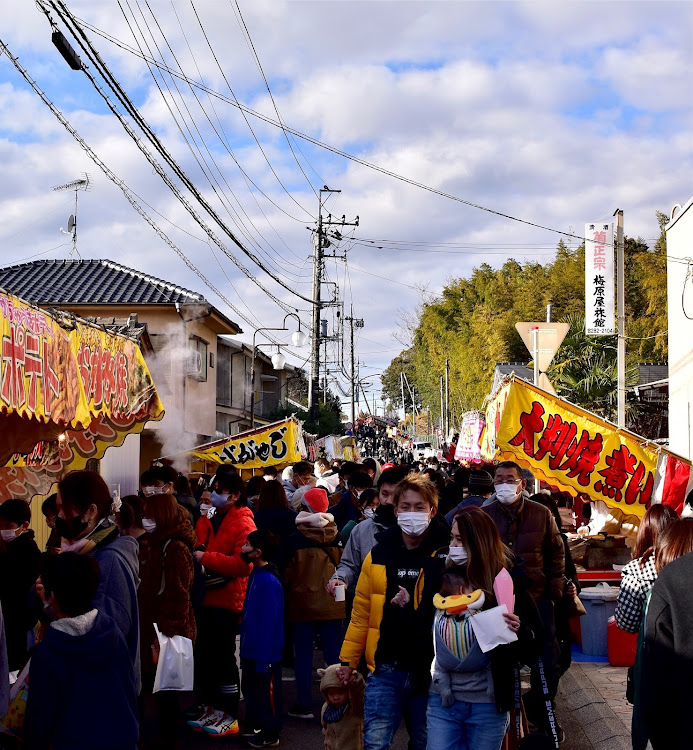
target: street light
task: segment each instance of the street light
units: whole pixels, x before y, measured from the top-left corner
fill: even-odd
[[[277,328],[263,327],[255,330],[253,336],[251,366],[251,401],[250,405],[251,419],[251,429],[255,428],[255,359],[257,350],[260,345],[256,345],[256,336],[259,332],[274,331],[286,331],[290,330],[286,326],[286,321],[288,317],[295,317],[298,323],[298,330],[292,334],[292,341],[294,345],[300,347],[305,345],[307,341],[307,336],[301,329],[301,323],[300,319],[296,313],[287,313],[283,321],[283,327]],[[285,356],[279,351],[279,344],[277,344],[277,351],[271,358],[274,370],[281,370],[285,367],[286,360]]]

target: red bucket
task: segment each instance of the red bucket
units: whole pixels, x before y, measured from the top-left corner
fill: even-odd
[[[607,650],[609,663],[611,666],[628,667],[633,666],[635,662],[638,634],[636,633],[630,633],[619,628],[615,620],[611,619],[608,624],[607,629]]]

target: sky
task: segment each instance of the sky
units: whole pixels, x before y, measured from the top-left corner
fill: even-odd
[[[356,354],[369,396],[378,398],[379,374],[404,347],[407,319],[451,279],[467,276],[484,261],[498,268],[507,258],[549,262],[563,233],[582,235],[585,222],[606,219],[618,208],[624,211],[626,234],[653,243],[659,232],[655,213],[690,199],[693,161],[693,82],[693,3],[668,1],[560,2],[304,0],[121,0],[66,0],[65,4],[125,92],[181,168],[238,239],[284,286],[280,285],[231,242],[197,203],[194,209],[258,283],[310,325],[307,298],[311,296],[312,238],[321,186],[342,192],[325,194],[323,213],[360,224],[337,229],[344,238],[327,249],[326,275],[323,297],[344,303],[323,310],[330,337],[341,330],[336,312],[365,320],[356,334]],[[70,69],[51,42],[51,23],[32,0],[12,0],[12,14],[5,14],[0,38],[92,151],[128,187],[161,230],[235,309],[208,287],[137,212],[3,55],[0,61],[0,264],[68,258],[71,238],[61,233],[74,209],[74,192],[51,189],[90,174],[90,189],[79,193],[77,250],[82,258],[105,258],[199,292],[242,327],[248,343],[257,327],[281,327],[285,311],[217,247],[158,175],[84,73]],[[529,226],[439,195],[344,158],[233,106],[234,101],[331,147],[443,193],[555,231]],[[205,86],[206,91],[169,76],[142,59],[142,54]],[[348,387],[344,373],[332,373],[333,389],[343,397]],[[303,365],[309,350],[289,348],[288,362]],[[339,344],[328,343],[328,359],[334,361]]]

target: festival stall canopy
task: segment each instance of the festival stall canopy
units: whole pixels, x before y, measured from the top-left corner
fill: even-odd
[[[242,469],[260,469],[267,466],[291,464],[306,456],[306,449],[301,426],[298,420],[293,417],[215,441],[194,448],[180,455],[187,455],[196,463],[206,464],[233,464]],[[174,460],[177,456],[167,456],[158,460]]]
[[[107,447],[120,445],[128,434],[141,431],[149,419],[162,419],[163,408],[138,344],[127,336],[109,333],[102,327],[77,319],[69,314],[39,309],[0,290],[0,326],[2,338],[0,391],[0,501],[11,497],[29,499],[35,495],[49,493],[53,484],[69,471],[84,468],[90,458],[102,458]]]
[[[619,509],[625,516],[642,517],[651,502],[665,502],[680,511],[692,481],[690,462],[633,433],[618,427],[590,412],[545,392],[533,385],[511,377],[498,390],[487,405],[486,424],[481,446],[483,456],[488,460],[512,460],[529,469],[539,478],[572,494],[585,493],[595,500],[601,499],[610,507]]]

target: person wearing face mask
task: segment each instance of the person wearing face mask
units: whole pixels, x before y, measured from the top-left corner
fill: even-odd
[[[515,706],[516,667],[535,657],[543,642],[541,619],[533,599],[527,590],[528,580],[508,549],[502,542],[495,524],[482,509],[471,506],[459,512],[453,520],[449,552],[434,621],[435,660],[432,668],[433,678],[428,698],[427,726],[429,747],[462,750],[499,750],[509,725],[509,712]],[[519,638],[515,643],[499,646],[486,653],[480,651],[468,615],[470,611],[486,610],[496,606],[494,580],[503,567],[512,575],[515,601],[514,610],[504,616],[508,627]],[[462,594],[472,597],[464,603],[469,609],[459,609]]]
[[[252,564],[253,568],[250,576],[243,611],[240,639],[240,651],[242,674],[242,689],[246,707],[245,725],[246,733],[242,737],[252,747],[265,747],[277,745],[282,723],[282,656],[284,641],[284,603],[283,588],[278,571],[273,562],[277,549],[274,535],[269,531],[260,529],[250,533],[241,551],[243,559]]]
[[[314,473],[317,480],[316,486],[325,489],[329,495],[336,492],[339,482],[339,478],[338,471],[332,469],[329,462],[326,458],[321,457],[316,460],[314,464]]]
[[[196,625],[191,598],[194,571],[193,560],[194,533],[188,512],[179,505],[172,494],[157,494],[144,499],[142,523],[145,533],[140,537],[139,552],[141,581],[138,593],[140,620],[140,638],[144,692],[151,695],[158,656],[158,639],[154,629],[155,622],[163,634],[170,637],[180,635],[196,641]],[[175,749],[180,710],[178,693],[174,691],[160,691],[155,694],[158,708],[158,734],[161,750]]]
[[[138,544],[131,536],[121,536],[117,526],[110,524],[108,517],[111,511],[112,499],[107,485],[98,473],[90,471],[71,471],[58,484],[56,529],[63,539],[62,550],[92,555],[98,563],[101,573],[100,583],[93,604],[95,608],[113,618],[124,636],[133,665],[138,695],[140,690],[139,616],[137,602],[137,588],[139,584]]]
[[[337,504],[330,509],[340,533],[345,526],[349,521],[359,521],[362,515],[362,507],[359,499],[363,491],[372,487],[372,481],[370,475],[362,471],[355,471],[348,477],[348,490],[343,496]]]
[[[136,495],[129,495],[121,498],[121,504],[116,514],[116,524],[120,530],[120,534],[124,536],[129,536],[139,542],[140,538],[145,534],[145,530],[142,525],[142,499]]]
[[[215,511],[213,516],[201,516],[196,523],[195,531],[198,541],[206,540],[205,549],[195,549],[194,556],[210,578],[197,621],[198,631],[195,652],[196,685],[201,703],[187,712],[189,727],[219,737],[238,733],[238,710],[240,695],[240,679],[236,659],[235,646],[251,565],[242,558],[241,551],[249,533],[256,529],[252,513],[247,506],[245,483],[238,474],[225,471],[216,475],[212,492],[203,494],[202,501],[211,503]]]
[[[560,532],[549,509],[524,497],[526,483],[521,466],[511,461],[498,463],[494,476],[495,499],[481,507],[495,522],[502,540],[516,557],[524,563],[525,570],[532,582],[529,590],[535,601],[542,617],[545,635],[544,649],[541,658],[551,700],[555,697],[560,675],[559,659],[560,649],[555,636],[554,608],[562,599],[565,582],[565,552]],[[532,665],[531,688],[525,703],[530,720],[545,731],[549,731],[542,685],[537,664]],[[559,739],[564,731],[557,725]]]
[[[331,596],[335,596],[335,587],[339,582],[344,584],[353,594],[364,560],[376,543],[376,537],[379,533],[396,524],[393,502],[396,485],[409,474],[410,470],[408,466],[394,466],[383,471],[378,479],[378,505],[374,512],[372,519],[366,518],[353,529],[346,544],[341,560],[336,572],[329,581],[327,589]]]
[[[28,632],[36,623],[36,615],[28,601],[30,592],[38,576],[41,566],[41,553],[34,539],[34,532],[28,528],[31,520],[31,511],[28,503],[20,499],[9,499],[0,504],[0,533],[2,540],[0,547],[0,603],[4,614],[8,662],[10,671],[21,670],[28,659],[27,640]]]
[[[313,475],[313,468],[311,464],[306,461],[299,461],[291,467],[291,478],[283,479],[282,483],[287,497],[287,501],[291,503],[295,492],[301,487],[311,484],[315,479]]]
[[[361,491],[358,497],[358,503],[361,514],[358,519],[353,519],[346,523],[341,532],[340,532],[345,543],[346,544],[354,528],[364,520],[373,518],[378,505],[379,494],[377,489],[373,488],[368,488]]]
[[[172,494],[180,505],[188,510],[191,514],[195,514],[197,504],[192,494],[188,480],[171,466],[154,466],[142,473],[140,480],[142,495],[146,497],[156,494]]]
[[[438,494],[435,485],[425,476],[412,474],[398,483],[394,493],[394,513],[398,523],[378,535],[377,543],[365,559],[356,590],[351,620],[341,650],[339,676],[345,686],[349,684],[364,652],[370,675],[366,686],[364,720],[364,747],[368,750],[384,750],[390,746],[401,720],[405,717],[413,750],[425,750],[427,744],[426,713],[433,648],[431,633],[434,614],[433,596],[439,591],[441,575],[446,562],[451,531],[443,517],[437,515]]]

